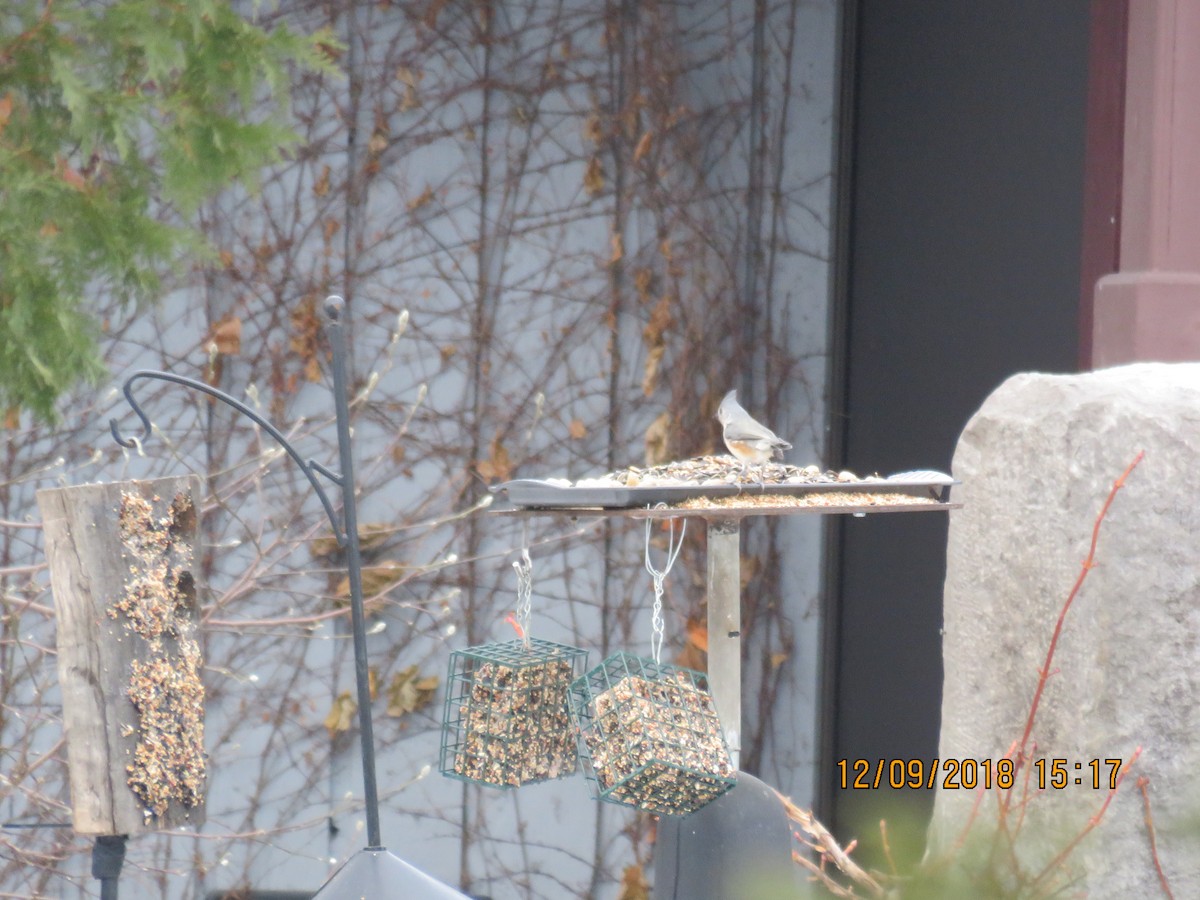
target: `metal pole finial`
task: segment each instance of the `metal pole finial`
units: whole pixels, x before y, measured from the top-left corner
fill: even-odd
[[[346,304],[344,299],[338,295],[329,295],[324,302],[324,310],[327,317],[334,323],[340,322],[344,314]]]

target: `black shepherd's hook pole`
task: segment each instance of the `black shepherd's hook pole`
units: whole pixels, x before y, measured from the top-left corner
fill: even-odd
[[[92,876],[100,881],[101,900],[118,900],[118,880],[123,864],[127,839],[127,835],[100,835],[95,838],[92,854]]]
[[[333,354],[332,368],[338,444],[341,472],[335,472],[312,460],[304,460],[279,430],[252,409],[229,395],[201,381],[156,370],[138,370],[124,384],[124,395],[144,427],[140,438],[122,438],[115,418],[109,421],[114,440],[123,447],[132,448],[149,438],[152,430],[150,420],[132,396],[131,386],[138,379],[150,379],[171,382],[200,391],[225,403],[263,428],[299,466],[319,497],[340,546],[345,549],[350,588],[355,667],[362,757],[368,850],[383,850],[381,842],[363,597],[347,391],[345,338],[343,324],[345,304],[341,297],[331,296],[324,302]],[[316,477],[318,473],[342,488],[343,516],[340,522],[323,487]]]
[[[340,485],[342,489],[346,556],[350,588],[357,693],[362,754],[368,850],[382,849],[380,831],[365,621],[362,590],[360,553],[346,378],[346,344],[343,326],[344,301],[339,297],[333,296],[326,299],[325,311],[329,319],[329,331],[333,353],[334,396],[341,472]]]

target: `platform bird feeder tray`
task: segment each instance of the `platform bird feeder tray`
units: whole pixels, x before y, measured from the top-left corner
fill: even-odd
[[[193,575],[199,531],[197,504],[202,483],[196,475],[152,480],[78,486],[38,491],[37,499],[44,523],[45,546],[56,613],[57,669],[61,688],[74,830],[86,835],[127,835],[203,824],[206,765],[204,750],[204,694],[196,587]]]
[[[495,788],[511,788],[575,774],[578,766],[576,743],[567,708],[570,685],[586,666],[586,650],[538,639],[510,641],[486,644],[452,652],[449,664],[440,759],[440,772],[450,777]]]
[[[576,727],[585,776],[596,798],[642,809],[658,815],[687,816],[735,786],[736,775],[704,673],[618,652],[576,680],[571,687],[571,714]]]

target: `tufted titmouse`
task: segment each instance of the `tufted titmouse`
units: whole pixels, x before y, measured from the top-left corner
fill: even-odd
[[[791,449],[792,445],[778,437],[769,429],[755,420],[736,400],[736,390],[731,390],[724,398],[718,408],[716,416],[723,427],[724,441],[731,454],[743,464],[743,473],[748,465],[765,463],[771,460],[776,451]]]

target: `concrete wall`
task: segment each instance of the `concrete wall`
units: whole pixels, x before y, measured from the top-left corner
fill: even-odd
[[[951,514],[945,594],[945,678],[939,758],[946,760],[1015,758],[1056,620],[1087,556],[1095,521],[1113,483],[1141,450],[1146,454],[1117,495],[1099,533],[1095,562],[1065,621],[1005,821],[1016,851],[993,854],[1001,884],[1028,884],[1097,814],[1109,790],[1107,759],[1139,757],[1096,829],[1053,877],[1096,898],[1160,895],[1138,781],[1145,777],[1161,862],[1177,897],[1200,893],[1200,789],[1195,778],[1200,751],[1200,567],[1197,552],[1200,518],[1200,365],[1141,364],[1080,375],[1020,374],[1009,379],[990,396],[964,430],[952,463],[963,508]],[[996,840],[999,798],[967,790],[940,789],[936,797],[930,853],[946,852],[972,822],[966,844],[970,851]],[[1049,783],[1054,758],[1065,760],[1066,786],[1058,790]],[[1032,760],[1044,760],[1045,788],[1041,790]],[[1093,760],[1100,760],[1101,787],[1093,787]]]

